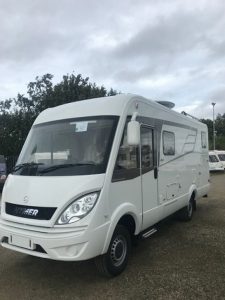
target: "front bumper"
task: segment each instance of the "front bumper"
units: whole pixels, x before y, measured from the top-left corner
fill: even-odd
[[[210,168],[209,172],[210,170],[210,172],[217,171],[224,171],[225,169],[222,167],[218,167],[220,168],[216,167],[214,168]]]
[[[0,242],[3,247],[20,252],[35,256],[57,260],[70,261],[78,261],[92,258],[102,254],[104,244],[108,229],[108,224],[105,224],[90,231],[87,226],[60,228],[59,227],[53,228],[46,228],[24,225],[5,221],[1,219],[0,222]]]

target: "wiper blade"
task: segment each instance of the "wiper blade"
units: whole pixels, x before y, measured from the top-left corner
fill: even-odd
[[[93,162],[81,162],[81,163],[65,164],[54,165],[46,168],[42,170],[39,170],[39,173],[44,174],[42,173],[46,173],[59,169],[64,168],[68,168],[78,166],[96,166],[97,164]]]
[[[43,163],[28,162],[30,163],[26,162],[28,163],[24,163],[16,165],[13,169],[14,172],[19,170],[20,169],[24,167],[30,167],[34,166],[43,165]]]

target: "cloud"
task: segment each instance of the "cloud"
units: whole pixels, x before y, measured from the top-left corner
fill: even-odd
[[[26,93],[26,84],[37,76],[48,72],[55,75],[55,82],[59,81],[63,74],[74,72],[83,74],[84,77],[89,76],[91,80],[104,85],[108,88],[112,87],[123,92],[131,92],[155,99],[171,100],[176,103],[177,108],[185,108],[189,111],[199,116],[204,114],[210,116],[210,99],[216,99],[217,107],[225,111],[222,99],[225,88],[225,39],[224,32],[225,22],[224,15],[225,3],[221,0],[212,1],[208,0],[193,1],[187,0],[142,0],[138,1],[128,0],[119,2],[101,0],[97,1],[90,0],[80,1],[66,0],[62,1],[48,0],[43,1],[35,0],[10,0],[6,1],[0,0],[0,24],[1,28],[0,43],[0,99],[14,96],[19,92]]]

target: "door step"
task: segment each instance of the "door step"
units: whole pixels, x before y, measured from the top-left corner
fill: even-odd
[[[154,227],[146,231],[141,235],[143,239],[147,238],[157,232],[157,229]]]

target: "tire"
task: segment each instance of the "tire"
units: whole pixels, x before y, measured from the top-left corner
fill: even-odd
[[[98,270],[100,274],[106,277],[111,277],[116,276],[123,272],[127,265],[128,259],[130,253],[131,247],[131,239],[129,231],[125,227],[121,225],[117,225],[113,234],[107,253],[103,255],[99,256],[95,258],[95,263]]]
[[[185,221],[186,222],[191,221],[191,220],[193,216],[193,212],[196,208],[195,203],[194,196],[192,196],[188,203],[188,205],[184,207],[184,208],[179,211],[178,216],[181,221]]]

